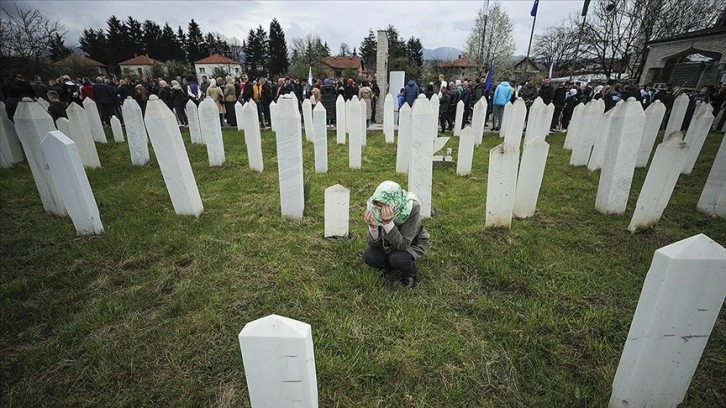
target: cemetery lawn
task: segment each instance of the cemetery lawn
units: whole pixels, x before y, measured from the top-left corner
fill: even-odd
[[[641,234],[626,231],[647,170],[636,169],[626,214],[605,216],[594,209],[599,173],[568,166],[570,152],[562,149],[564,134],[547,137],[551,147],[535,218],[514,221],[511,230],[484,230],[488,151],[503,140],[489,133],[475,150],[472,176],[458,177],[453,166],[434,168],[433,217],[424,222],[432,237],[430,251],[419,264],[419,286],[410,292],[362,264],[366,226],[362,218],[366,200],[380,182],[389,178],[407,186],[407,177],[395,173],[396,146],[384,144],[382,132],[369,132],[361,170],[348,170],[348,146],[335,144],[335,131],[329,131],[329,174],[314,174],[313,144],[304,141],[306,209],[302,220],[282,219],[280,213],[274,133],[263,131],[264,173],[250,172],[242,132],[225,127],[226,165],[209,168],[205,147],[190,144],[188,131],[182,131],[204,206],[202,217],[176,216],[153,153],[149,166],[131,167],[127,143],[116,144],[107,128],[108,145],[96,144],[103,168],[87,171],[105,230],[103,235],[78,237],[69,218],[45,214],[26,162],[0,171],[0,351],[0,405],[30,407],[250,406],[237,334],[246,323],[273,313],[306,322],[312,326],[321,407],[606,407],[613,379],[646,273],[656,249],[702,232],[725,246],[726,221],[699,213],[695,207],[723,135],[711,132],[691,176],[681,176],[659,225]],[[726,318],[722,309],[682,407],[726,407]],[[323,239],[323,190],[337,182],[350,189],[350,238]],[[448,142],[456,157],[458,138]]]

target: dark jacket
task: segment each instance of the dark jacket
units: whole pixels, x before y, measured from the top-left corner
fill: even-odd
[[[420,88],[419,87],[414,80],[409,80],[407,84],[404,89],[404,94],[405,102],[409,104],[412,107],[415,100],[418,96],[420,92]]]
[[[354,86],[356,85],[346,85],[344,89],[344,98],[347,102],[347,100],[351,100],[353,95],[357,96],[358,95],[358,91],[357,87]]]
[[[558,86],[554,91],[552,101],[554,103],[555,107],[562,108],[564,107],[567,97],[567,91],[564,86]]]
[[[173,109],[173,104],[171,90],[170,86],[167,86],[159,88],[158,92],[158,96],[167,106],[170,110]]]
[[[446,93],[442,93],[442,95],[439,102],[439,116],[444,116],[448,114],[450,107],[451,95],[450,91]]]
[[[106,105],[113,104],[118,101],[115,93],[110,85],[98,82],[94,87],[95,98],[96,104],[102,105]]]
[[[387,234],[382,226],[378,226],[378,239],[373,239],[369,230],[367,234],[367,242],[370,247],[382,247],[385,252],[389,253],[394,250],[408,251],[416,260],[421,258],[426,252],[430,244],[430,235],[424,227],[421,220],[419,203],[415,202],[411,210],[409,217],[401,224],[396,223],[394,228]]]
[[[335,87],[331,85],[324,85],[321,89],[321,99],[323,106],[326,110],[326,119],[330,121],[331,120],[335,120],[336,114],[336,105],[337,93]]]
[[[544,84],[540,87],[539,94],[539,98],[540,96],[545,104],[550,104],[553,100],[555,94],[555,90],[550,83],[550,85],[544,85]]]
[[[67,118],[66,110],[67,106],[65,103],[58,101],[54,102],[51,102],[48,108],[48,113],[52,116],[54,123],[59,117]]]

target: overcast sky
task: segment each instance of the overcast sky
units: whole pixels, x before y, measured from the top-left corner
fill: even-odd
[[[369,29],[375,31],[392,23],[405,38],[412,36],[419,37],[425,48],[452,47],[463,49],[477,13],[483,6],[483,1],[382,1],[377,0],[359,1],[252,1],[90,1],[23,0],[16,2],[21,8],[38,8],[47,18],[59,20],[68,30],[67,45],[77,45],[81,31],[85,28],[106,28],[106,21],[112,14],[123,20],[129,16],[141,21],[148,19],[163,25],[167,21],[175,30],[180,24],[186,33],[188,23],[192,18],[200,25],[203,32],[219,32],[229,37],[245,39],[249,30],[261,24],[268,31],[271,18],[277,18],[283,28],[289,46],[293,37],[303,37],[309,33],[315,33],[328,43],[332,53],[337,53],[341,42],[347,43],[351,49],[359,46]],[[533,18],[529,15],[534,0],[510,0],[501,2],[514,22],[513,32],[516,45],[515,55],[526,55]],[[581,10],[583,0],[540,0],[534,34],[541,33],[549,26],[556,24],[571,12]],[[2,0],[6,7],[11,4],[11,0]]]

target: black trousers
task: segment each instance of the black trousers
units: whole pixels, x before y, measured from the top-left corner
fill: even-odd
[[[363,255],[363,261],[368,265],[375,268],[387,270],[398,270],[402,272],[403,277],[416,277],[416,270],[415,261],[412,255],[406,251],[394,250],[389,253],[385,252],[382,247],[368,247],[368,248]]]

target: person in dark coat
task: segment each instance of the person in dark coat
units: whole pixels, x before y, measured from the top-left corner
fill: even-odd
[[[555,88],[551,85],[550,78],[545,78],[539,90],[538,95],[542,99],[545,104],[551,104],[554,97],[555,92]]]
[[[464,103],[464,111],[462,125],[470,123],[468,114],[470,110],[471,106],[472,94],[471,89],[469,85],[469,81],[464,79],[463,84],[463,88],[461,96],[461,99]]]
[[[172,94],[171,89],[165,80],[159,80],[158,85],[159,89],[157,95],[165,104],[172,112],[174,107],[172,98]]]
[[[429,83],[426,87],[423,93],[428,100],[430,100],[432,96],[437,92],[434,91],[434,87],[433,83]]]
[[[52,118],[55,123],[59,117],[67,118],[66,110],[67,106],[65,103],[60,101],[60,98],[57,92],[53,90],[47,92],[48,101],[49,99],[50,103],[48,108],[48,112]]]
[[[560,124],[560,117],[564,108],[568,92],[571,85],[569,81],[564,84],[560,84],[553,92],[552,102],[554,105],[554,112],[550,128],[550,132],[556,132],[559,124]]]
[[[440,99],[439,106],[439,119],[441,128],[441,132],[444,133],[447,129],[447,122],[448,124],[448,128],[451,129],[453,128],[453,124],[451,123],[450,114],[449,116],[451,98],[449,90],[445,87],[442,87],[441,90],[442,95]]]
[[[321,89],[322,102],[324,107],[326,110],[326,122],[329,127],[335,124],[336,116],[336,107],[337,93],[331,79],[325,79],[324,84]]]
[[[185,109],[189,98],[185,91],[177,80],[172,80],[171,98],[172,104],[176,113],[180,125],[184,126],[188,126],[188,119],[186,115]]]
[[[567,130],[567,129],[572,118],[575,107],[578,102],[577,94],[577,90],[573,88],[568,91],[568,96],[566,100],[563,112],[563,118],[562,122],[563,130]]]
[[[110,119],[115,113],[114,105],[117,100],[115,92],[102,78],[97,78],[94,88],[95,101],[97,105],[102,124],[106,126],[110,125]]]
[[[406,85],[404,89],[404,94],[405,102],[409,104],[412,107],[415,100],[418,96],[420,92],[420,88],[419,87],[414,79],[410,79]]]
[[[358,94],[358,89],[355,85],[353,78],[349,77],[346,81],[346,85],[344,89],[344,98],[346,101],[351,100],[354,95],[357,96]]]

